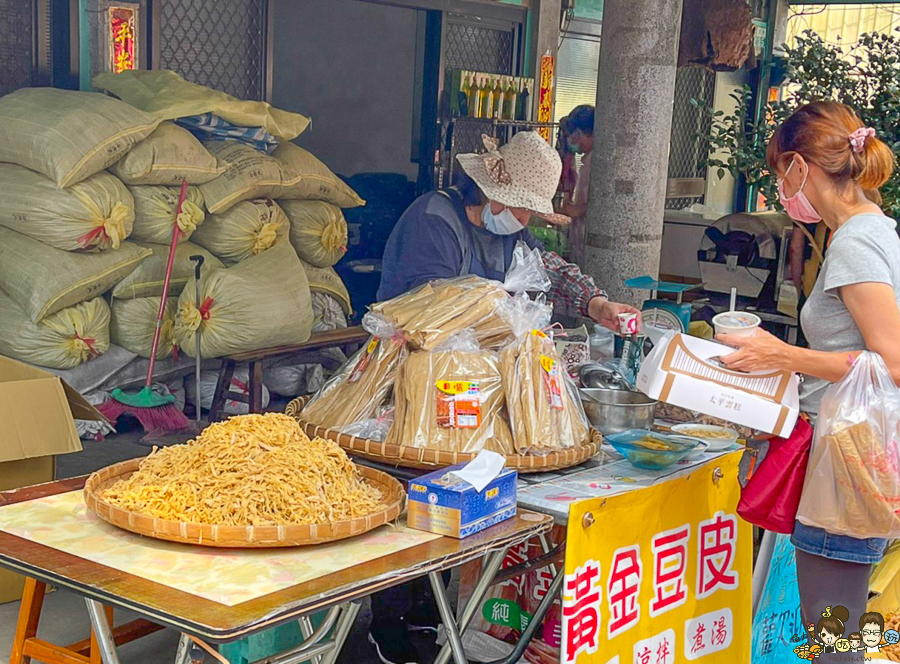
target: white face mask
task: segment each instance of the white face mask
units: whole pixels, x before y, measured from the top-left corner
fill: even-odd
[[[489,201],[483,208],[482,219],[484,226],[489,232],[499,235],[510,235],[523,230],[523,227],[512,213],[509,208],[504,208],[499,214],[494,215],[491,210],[491,205]]]

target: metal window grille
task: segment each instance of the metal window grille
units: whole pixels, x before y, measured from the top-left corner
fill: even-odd
[[[267,39],[268,1],[264,0],[159,0],[159,67],[178,72],[189,81],[216,89],[242,99],[264,100],[267,93]]]
[[[700,99],[712,104],[715,87],[715,73],[700,67],[684,67],[677,70],[669,157],[668,178],[706,178],[707,170],[703,163],[706,157],[702,141],[698,140],[697,134],[707,134],[710,129],[709,121],[691,102],[692,98]],[[666,204],[667,209],[682,209],[696,202],[702,202],[704,197],[667,199]]]
[[[495,28],[463,22],[449,21],[446,27],[444,55],[444,69],[462,69],[494,74],[513,75],[514,55],[514,30]]]
[[[32,85],[35,55],[35,7],[34,0],[0,0],[0,95],[4,95],[18,88]]]

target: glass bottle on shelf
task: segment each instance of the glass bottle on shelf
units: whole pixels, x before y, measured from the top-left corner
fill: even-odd
[[[519,95],[517,113],[517,119],[521,121],[527,121],[530,113],[530,93],[529,93],[527,81],[523,81],[521,91]]]
[[[507,82],[508,84],[504,94],[502,118],[509,120],[516,120],[516,114],[518,95],[514,78],[510,77]]]
[[[483,77],[477,77],[477,79],[473,73],[473,77],[476,81],[475,86],[475,98],[470,110],[470,116],[477,118],[482,118],[482,103],[485,90]]]
[[[460,116],[467,116],[469,113],[469,100],[470,96],[469,79],[466,71],[462,71],[460,74],[460,87],[457,93],[459,112]]]
[[[473,117],[477,115],[476,111],[478,103],[478,90],[475,73],[473,71],[470,75],[468,90],[467,107],[468,105],[468,116]]]
[[[495,80],[493,106],[493,117],[499,120],[503,119],[502,113],[505,94],[505,89],[503,85],[503,77],[498,76]]]
[[[485,77],[485,80],[481,106],[481,118],[490,119],[493,117],[494,101],[494,90],[490,78]]]

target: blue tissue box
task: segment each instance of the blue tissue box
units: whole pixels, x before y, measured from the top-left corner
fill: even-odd
[[[423,476],[409,483],[407,525],[411,528],[457,538],[465,538],[512,517],[516,514],[516,496],[517,474],[515,470],[506,468],[479,493],[472,485],[450,474],[450,471],[462,469],[466,464],[458,464]]]

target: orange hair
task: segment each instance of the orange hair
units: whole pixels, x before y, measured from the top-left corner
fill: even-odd
[[[888,146],[876,137],[867,137],[862,151],[858,153],[853,150],[850,141],[850,133],[865,126],[850,107],[834,101],[821,101],[808,104],[798,109],[775,131],[767,147],[767,162],[770,169],[776,172],[784,172],[792,155],[798,153],[828,174],[837,186],[843,186],[851,182],[855,183],[865,191],[875,192],[889,179],[894,167],[894,155]]]

